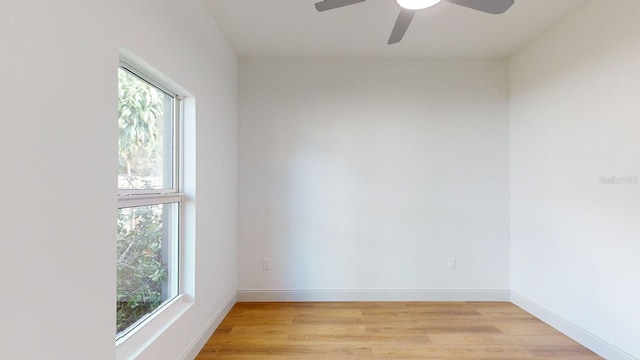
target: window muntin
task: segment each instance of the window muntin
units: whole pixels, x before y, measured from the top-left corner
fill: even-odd
[[[118,70],[118,151],[119,171],[118,175],[117,252],[117,300],[116,339],[121,338],[143,323],[152,314],[160,309],[181,293],[180,275],[181,220],[182,198],[179,186],[180,172],[178,146],[180,98],[145,77],[128,65],[122,65]]]

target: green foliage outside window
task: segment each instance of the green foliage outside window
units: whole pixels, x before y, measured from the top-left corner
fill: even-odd
[[[162,263],[162,206],[158,205],[119,209],[118,220],[118,240],[117,249],[118,257],[117,268],[118,272],[117,283],[117,332],[121,332],[142,317],[156,309],[164,300],[162,294],[163,285],[167,278],[167,272]]]
[[[117,316],[116,333],[120,333],[140,319],[154,310],[166,299],[166,295],[167,269],[163,261],[163,204],[119,209],[117,220]],[[162,130],[165,94],[124,70],[119,69],[118,75],[119,145],[119,166],[118,187],[125,189],[152,188],[155,174],[162,174]]]

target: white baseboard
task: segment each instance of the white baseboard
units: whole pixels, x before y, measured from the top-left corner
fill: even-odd
[[[237,301],[237,294],[234,293],[227,299],[222,307],[218,310],[193,342],[185,353],[181,358],[181,360],[193,360],[198,355],[200,351],[225,317],[230,311]]]
[[[516,292],[512,291],[511,296],[511,302],[538,318],[592,351],[608,360],[638,360],[638,359],[626,353],[613,345],[589,332],[566,319],[554,313]]]
[[[489,301],[510,302],[510,291],[506,289],[498,289],[478,290],[474,289],[448,290],[432,289],[434,290],[278,290],[238,290],[238,301],[243,302],[317,302],[358,301]]]

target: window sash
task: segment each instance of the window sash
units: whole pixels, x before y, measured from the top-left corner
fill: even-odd
[[[120,68],[145,83],[156,88],[172,98],[172,108],[171,131],[163,130],[163,145],[166,147],[171,146],[171,151],[163,151],[164,159],[163,158],[164,176],[170,178],[172,186],[160,189],[122,189],[118,188],[118,196],[146,195],[151,194],[159,194],[178,193],[181,188],[181,174],[182,172],[180,158],[181,149],[182,145],[181,140],[182,137],[181,120],[183,113],[183,97],[159,83],[145,73],[123,61],[120,61]]]
[[[167,242],[163,245],[163,257],[166,256],[167,273],[167,290],[170,295],[157,307],[137,320],[126,328],[116,334],[116,342],[124,338],[144,324],[149,319],[155,314],[162,310],[181,296],[184,292],[184,288],[183,283],[184,279],[183,266],[183,234],[182,227],[184,215],[183,214],[183,203],[180,201],[171,201],[167,198],[166,201],[144,203],[128,202],[119,209],[128,208],[133,209],[146,206],[163,205],[176,205],[175,209],[170,210],[177,212],[175,217],[170,215],[163,220],[163,242]],[[172,197],[176,199],[181,199],[178,197]],[[163,212],[163,216],[168,215]]]

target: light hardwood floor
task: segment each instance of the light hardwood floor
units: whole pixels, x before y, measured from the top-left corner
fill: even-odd
[[[353,302],[347,303],[237,303],[198,355],[197,360],[216,359],[453,359],[526,359],[583,360],[601,358],[511,303],[465,302],[440,303],[436,302]]]

